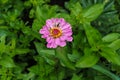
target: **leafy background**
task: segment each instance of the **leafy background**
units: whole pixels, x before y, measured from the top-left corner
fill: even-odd
[[[120,76],[120,0],[0,0],[0,80],[120,80],[119,76]],[[45,40],[41,38],[39,31],[45,23],[46,20],[52,18],[60,18],[62,17],[72,25],[73,33],[73,37],[74,39],[72,43],[67,43],[67,46],[62,48],[52,49],[47,49]]]

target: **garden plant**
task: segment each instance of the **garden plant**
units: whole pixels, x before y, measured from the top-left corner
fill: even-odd
[[[120,80],[120,0],[0,0],[0,80]]]

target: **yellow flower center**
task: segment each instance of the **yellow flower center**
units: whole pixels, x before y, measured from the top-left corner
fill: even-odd
[[[62,32],[60,28],[58,27],[52,27],[54,28],[50,29],[50,35],[55,38],[57,38],[61,36],[62,34]]]

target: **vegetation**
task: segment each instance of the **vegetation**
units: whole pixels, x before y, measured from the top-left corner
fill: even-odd
[[[0,0],[0,80],[120,80],[120,0]],[[55,49],[51,49],[46,47],[46,43],[45,39],[41,38],[39,31],[45,24],[47,19],[51,19],[52,18],[63,18],[71,24],[73,33],[73,42],[67,42],[67,45],[64,47],[59,47]]]

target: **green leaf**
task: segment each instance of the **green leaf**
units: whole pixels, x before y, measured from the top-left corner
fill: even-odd
[[[79,59],[80,60],[76,63],[76,67],[84,68],[93,66],[94,65],[98,62],[99,58],[100,57],[95,54],[95,53],[90,50],[92,49],[86,48],[84,51],[85,55]]]
[[[30,67],[28,70],[33,73],[38,74],[39,74],[39,66],[37,65]]]
[[[46,8],[44,8],[37,6],[36,9],[36,17],[40,23],[38,24],[40,24],[44,23],[47,16],[44,16],[44,12],[47,11]]]
[[[35,59],[38,63],[36,66],[32,66],[32,67],[28,69],[31,71],[34,73],[35,73],[39,74],[40,78],[43,78],[45,76],[46,72],[45,65],[47,66],[44,59],[43,58],[39,56],[36,56],[34,57]],[[34,70],[38,70],[39,71],[34,72]],[[37,69],[35,69],[35,68],[36,68]]]
[[[62,61],[65,66],[71,69],[75,70],[75,68],[73,64],[69,59],[65,50],[65,48],[58,47],[56,50],[56,56]]]
[[[26,80],[30,80],[33,76],[34,78],[35,74],[30,72],[31,73],[27,73],[29,74],[25,75],[23,79]]]
[[[120,78],[114,74],[109,71],[110,70],[105,69],[102,67],[98,65],[94,65],[92,68],[106,75],[112,79],[113,80],[120,80]],[[99,79],[101,80],[107,80],[105,79]],[[94,79],[97,80],[98,80],[98,79]]]
[[[72,12],[74,12],[71,14],[77,13],[77,14],[82,11],[82,7],[80,3],[75,1],[76,0],[72,1],[73,0],[70,1],[65,3],[65,7],[67,8]]]
[[[14,62],[12,58],[6,55],[4,55],[0,60],[0,65],[2,65],[2,66],[7,68],[11,68],[15,67],[15,66]]]
[[[107,35],[102,38],[103,41],[106,42],[111,42],[119,38],[120,38],[120,34],[118,33],[111,33]]]
[[[55,50],[51,49],[52,50],[48,49],[44,49],[42,45],[43,44],[37,43],[39,42],[34,42],[35,45],[38,53],[40,54],[38,55],[45,56],[50,55],[54,56],[55,54]]]
[[[82,12],[83,18],[85,18],[85,22],[88,21],[89,22],[94,20],[103,12],[104,4],[96,4],[86,9]]]
[[[78,2],[73,5],[72,3],[70,7],[71,13],[72,15],[77,16],[78,16],[81,11],[82,11],[82,7],[79,2]]]
[[[100,53],[101,56],[105,57],[108,61],[118,65],[120,65],[120,57],[112,48],[106,47],[102,47]]]
[[[8,0],[0,0],[1,3],[4,4],[8,2]]]
[[[90,23],[86,23],[82,25],[84,26],[82,27],[84,27],[87,38],[90,45],[93,49],[98,50],[96,49],[102,42],[101,38],[102,40],[100,32],[96,29],[91,26]]]
[[[70,1],[70,2],[65,4],[65,5],[70,10],[70,17],[72,18],[70,20],[71,20],[71,23],[75,25],[76,21],[79,22],[79,19],[81,19],[80,15],[81,16],[81,13],[83,9],[82,8],[81,4],[79,2]],[[78,20],[78,21],[77,20]]]
[[[30,49],[23,49],[17,48],[14,50],[16,55],[16,53],[19,54],[24,54],[30,52]]]
[[[116,50],[120,49],[120,39],[118,39],[114,41],[110,44],[108,46],[113,49]]]
[[[4,35],[0,37],[0,53],[2,53],[6,51],[6,46],[5,44],[6,40],[5,42],[6,36],[7,35]]]
[[[74,73],[71,80],[82,80],[82,75],[79,76],[75,74]]]
[[[65,73],[65,69],[61,68],[59,70],[58,76],[58,80],[63,80],[65,75],[67,75]]]
[[[45,23],[43,20],[43,22],[37,19],[36,18],[33,22],[32,26],[32,30],[39,33],[39,31]],[[34,34],[35,34],[35,33],[34,32]]]
[[[52,65],[55,65],[56,62],[54,60],[55,54],[55,50],[43,49],[42,45],[39,43],[37,42],[33,43],[35,44],[37,51],[41,57],[42,56],[46,61],[46,62]]]
[[[39,20],[43,18],[42,13],[42,11],[40,7],[38,5],[36,8],[36,18]]]

